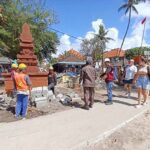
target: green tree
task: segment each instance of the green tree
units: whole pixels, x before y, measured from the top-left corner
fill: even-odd
[[[95,35],[94,40],[97,41],[98,45],[97,43],[98,48],[97,46],[94,52],[95,57],[96,56],[98,56],[98,59],[101,55],[102,59],[102,69],[103,71],[103,66],[104,60],[103,55],[105,48],[106,50],[106,45],[110,40],[114,40],[112,38],[108,37],[107,36],[107,35],[109,31],[106,31],[103,25],[101,25],[99,26],[99,30],[98,34]]]
[[[94,37],[93,38],[89,40],[87,39],[83,40],[83,42],[81,44],[81,48],[80,52],[86,56],[92,56],[94,60],[94,61],[98,61],[98,60],[102,59],[102,65],[103,63],[103,55],[104,51],[106,48],[106,42],[107,44],[110,40],[114,40],[112,38],[108,37],[107,36],[107,35],[109,31],[106,31],[103,25],[100,25],[99,28],[98,34],[94,34]],[[102,68],[103,70],[103,65]]]
[[[144,55],[144,51],[150,51],[150,47],[141,47],[143,48],[139,47],[135,47],[137,48],[132,48],[125,51],[125,57],[128,59],[132,59],[136,56],[140,55]],[[140,52],[140,53],[139,54],[139,52]]]
[[[19,37],[21,32],[21,28],[23,24],[23,23],[27,22],[30,26],[31,30],[34,40],[35,49],[34,49],[39,59],[43,59],[41,58],[45,56],[48,57],[52,54],[50,53],[55,53],[57,49],[56,48],[59,43],[59,41],[56,33],[49,30],[50,25],[51,25],[57,22],[57,19],[55,13],[51,10],[49,11],[45,9],[44,4],[44,0],[29,1],[31,0],[1,0],[0,3],[0,8],[2,9],[1,13],[0,22],[0,45],[1,53],[6,56],[12,58],[16,58],[16,54],[20,51],[19,42]]]
[[[52,65],[57,64],[58,60],[57,58],[52,58],[50,61],[51,66]]]
[[[93,38],[91,39],[84,39],[81,44],[81,50],[80,51],[83,55],[88,56],[92,56],[93,52],[96,48],[97,47],[96,44],[97,46],[96,40],[95,42]]]
[[[140,3],[138,2],[145,2],[145,0],[127,0],[127,2],[121,6],[118,10],[118,11],[125,10],[125,15],[128,14],[128,22],[126,30],[121,44],[120,50],[118,55],[119,57],[119,55],[124,43],[129,29],[131,21],[132,11],[136,13],[137,15],[138,13],[138,12],[135,6],[136,5]]]

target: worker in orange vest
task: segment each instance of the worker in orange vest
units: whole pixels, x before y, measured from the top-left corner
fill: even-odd
[[[22,118],[25,118],[27,113],[28,100],[31,95],[31,82],[29,77],[26,73],[27,66],[25,64],[21,63],[18,68],[19,69],[19,73],[15,75],[16,86],[17,90],[17,94],[16,109],[16,118],[17,118],[21,115]]]
[[[15,63],[11,65],[11,78],[13,82],[14,87],[13,92],[13,97],[16,97],[16,93],[17,91],[16,87],[15,76],[17,73],[18,68],[18,64],[15,64]]]

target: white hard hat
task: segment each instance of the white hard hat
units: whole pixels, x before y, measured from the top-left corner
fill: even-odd
[[[110,59],[109,58],[105,58],[104,62],[110,62]]]
[[[134,59],[131,59],[130,62],[134,62]]]

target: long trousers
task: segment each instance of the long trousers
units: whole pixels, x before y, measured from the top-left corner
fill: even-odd
[[[84,99],[85,105],[90,105],[88,104],[93,105],[94,101],[94,87],[84,87]]]
[[[106,85],[107,91],[108,101],[112,101],[112,96],[113,96],[112,92],[113,82],[109,81],[111,82],[107,82]]]
[[[20,94],[17,95],[16,110],[16,117],[23,116],[21,117],[26,117],[27,112],[28,100],[28,95]]]

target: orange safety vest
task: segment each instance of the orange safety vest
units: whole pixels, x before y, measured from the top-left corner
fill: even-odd
[[[28,86],[25,80],[25,76],[27,75],[23,74],[15,74],[15,76],[16,86],[17,90],[22,91],[27,91],[28,90]]]

